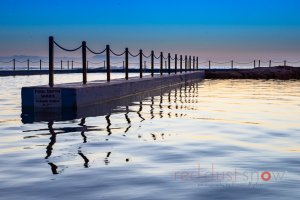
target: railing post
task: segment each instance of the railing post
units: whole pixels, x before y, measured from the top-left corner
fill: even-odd
[[[42,68],[42,62],[40,58],[40,71]]]
[[[177,74],[177,54],[175,54],[175,74]]]
[[[128,80],[128,75],[129,63],[129,59],[128,61],[129,57],[129,51],[127,47],[125,50],[125,79]]]
[[[185,56],[185,72],[187,72],[187,56]]]
[[[168,73],[170,76],[171,72],[171,56],[169,52],[168,54]]]
[[[284,60],[284,66],[286,66],[287,62],[288,61]]]
[[[231,64],[231,69],[233,69],[234,61],[232,59]]]
[[[69,59],[67,63],[68,71],[69,69]]]
[[[144,77],[143,76],[142,72],[143,74],[143,53],[141,48],[139,53],[140,67],[140,78]]]
[[[182,55],[180,55],[180,73],[182,73],[182,68],[183,60]]]
[[[28,58],[27,63],[27,70],[31,69],[30,68],[30,66],[29,62],[30,62]]]
[[[272,61],[270,59],[269,63],[269,67],[273,66],[272,65]]]
[[[165,60],[165,69],[168,69],[167,62],[167,60]]]
[[[160,55],[160,74],[162,77],[163,73],[163,52],[161,52]]]
[[[106,65],[107,79],[108,83],[110,80],[110,46],[108,45],[106,45]]]
[[[193,71],[195,71],[195,56],[193,56]]]
[[[154,75],[154,52],[152,49],[151,54],[151,77],[155,76]]]
[[[86,84],[87,82],[87,67],[86,52],[86,43],[84,40],[82,43],[82,63],[83,67],[82,65],[83,69],[82,68],[83,75],[83,84]]]
[[[256,60],[254,60],[254,68],[256,68]]]
[[[15,62],[16,64],[16,60],[14,59],[13,59],[13,68],[14,72],[16,68]]]
[[[196,60],[197,66],[196,68],[198,71],[199,67],[199,60],[197,56]]]
[[[258,66],[260,69],[261,65],[261,60],[259,60]]]
[[[147,61],[144,61],[144,68],[146,71],[147,67]]]
[[[63,67],[62,68],[63,62],[61,59],[61,71]]]
[[[49,87],[53,87],[54,85],[54,37],[50,36],[52,37],[49,37]]]
[[[189,71],[191,71],[192,65],[192,59],[190,55],[189,57]]]
[[[209,71],[211,68],[211,61],[209,59]]]

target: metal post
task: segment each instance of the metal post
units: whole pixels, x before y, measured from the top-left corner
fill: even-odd
[[[168,73],[170,76],[171,72],[171,56],[169,52],[168,54]]]
[[[40,71],[42,68],[42,61],[40,59]]]
[[[234,61],[232,59],[231,64],[231,69],[233,69]]]
[[[193,71],[195,71],[195,56],[193,56]]]
[[[185,72],[187,72],[187,56],[185,56]]]
[[[49,37],[49,87],[53,87],[54,85],[54,37],[50,36],[52,37]]]
[[[83,84],[86,84],[87,82],[87,68],[86,53],[86,43],[84,40],[82,43],[82,64],[83,70],[82,68],[83,76]]]
[[[180,55],[180,73],[182,73],[182,62],[183,60],[182,55]]]
[[[284,66],[286,66],[287,62],[288,61],[284,60]]]
[[[269,67],[273,66],[272,65],[272,61],[270,59],[269,63]]]
[[[69,59],[67,63],[68,71],[69,69]]]
[[[160,55],[160,74],[162,77],[163,73],[163,52],[161,52]]]
[[[254,68],[256,68],[256,60],[254,60]]]
[[[198,70],[199,68],[199,64],[198,60],[199,62],[198,56],[196,60],[197,65],[196,69]]]
[[[154,51],[151,51],[151,75],[153,78],[154,74]]]
[[[189,56],[189,71],[191,71],[192,61],[191,56]]]
[[[144,61],[144,68],[146,71],[147,67],[147,61]]]
[[[16,61],[17,60],[13,59],[13,69],[15,72],[16,67],[15,63]]]
[[[106,45],[106,62],[107,62],[106,64],[107,78],[108,83],[110,80],[110,46],[108,45]]]
[[[72,71],[73,69],[73,61],[72,59],[71,65]]]
[[[209,69],[211,69],[211,61],[209,59]]]
[[[258,66],[260,69],[261,65],[261,60],[259,60]]]
[[[128,76],[129,62],[129,51],[127,47],[125,50],[125,79],[128,80]]]
[[[28,58],[27,63],[27,68],[29,71],[30,68],[30,66],[29,62],[30,62]]]
[[[175,54],[175,74],[177,74],[177,54]]]
[[[167,66],[167,61],[165,61],[165,69],[169,68]]]
[[[62,68],[63,62],[61,59],[61,71],[63,67]]]
[[[141,49],[139,53],[140,67],[140,78],[144,77],[143,76],[142,71],[143,73],[143,53]]]

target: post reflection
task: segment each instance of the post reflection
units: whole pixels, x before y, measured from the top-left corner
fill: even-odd
[[[48,145],[46,148],[46,155],[45,159],[48,159],[52,154],[54,144],[55,146],[56,140],[56,135],[57,135],[54,130],[53,127],[53,122],[49,122],[48,124],[48,128],[51,135],[49,144]]]
[[[112,124],[111,123],[110,118],[111,114],[107,115],[105,117],[107,124],[106,129],[108,136],[112,134],[111,128],[110,128]]]
[[[128,125],[125,131],[123,136],[126,136],[126,134],[129,130],[131,127],[131,121],[128,115],[129,114],[129,110],[128,106],[126,106],[126,110],[125,117],[126,120]]]
[[[138,115],[141,120],[140,122],[146,121],[145,120],[144,116],[143,118],[141,113],[143,110],[143,104],[141,100],[139,103],[139,110],[137,112]]]
[[[59,174],[57,171],[58,167],[54,164],[52,163],[48,163],[49,166],[50,164],[51,170],[53,175]]]
[[[84,161],[83,167],[84,166],[86,168],[90,167],[89,166],[89,159],[80,151],[78,151],[78,155],[82,156],[81,157]]]
[[[86,143],[87,142],[87,138],[85,134],[85,132],[87,128],[85,125],[85,118],[82,118],[80,123],[78,125],[82,127],[81,135],[83,139],[83,143]]]

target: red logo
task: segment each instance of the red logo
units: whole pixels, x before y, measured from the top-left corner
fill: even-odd
[[[263,172],[261,175],[261,179],[264,181],[269,181],[271,178],[272,177],[270,172]]]

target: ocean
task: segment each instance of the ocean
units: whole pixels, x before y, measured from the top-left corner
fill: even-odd
[[[0,199],[150,199],[299,199],[300,163],[300,81],[258,80],[208,80],[182,85],[119,101],[119,105],[108,105],[104,107],[94,107],[92,114],[75,115],[66,119],[54,116],[54,120],[46,120],[50,116],[28,116],[22,112],[21,101],[21,87],[36,85],[47,84],[48,75],[34,76],[1,77],[0,102]],[[55,75],[55,83],[81,82],[81,74]],[[88,80],[105,80],[105,74],[88,74]],[[124,74],[112,74],[112,78],[121,78]]]

